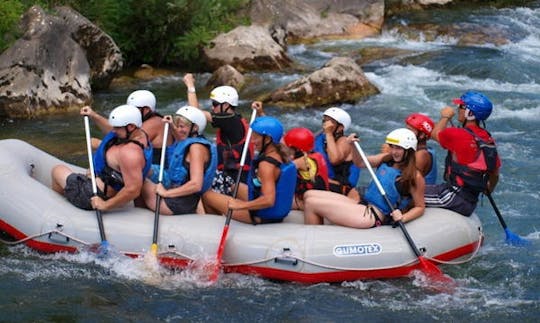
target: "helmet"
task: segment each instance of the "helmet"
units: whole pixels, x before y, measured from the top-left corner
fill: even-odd
[[[493,106],[490,100],[483,94],[479,92],[467,91],[459,98],[453,100],[454,104],[464,105],[467,109],[471,111],[474,116],[474,118],[469,117],[466,119],[471,120],[475,119],[478,120],[486,120],[490,115],[492,111]]]
[[[415,134],[410,130],[406,128],[400,128],[395,130],[394,130],[387,135],[385,142],[392,145],[396,145],[401,147],[405,149],[412,149],[416,151],[417,145],[417,138]]]
[[[307,128],[298,127],[290,130],[284,135],[284,141],[287,146],[290,147],[296,148],[304,152],[308,152],[313,150],[314,144],[314,134]]]
[[[279,143],[283,134],[283,127],[280,121],[274,117],[266,116],[262,116],[256,118],[250,126],[253,131],[261,135],[266,135],[271,137],[274,143]]]
[[[235,107],[238,106],[238,101],[239,97],[238,93],[236,89],[230,86],[219,86],[212,90],[210,94],[210,99],[216,101],[220,103],[224,103],[226,102]]]
[[[202,134],[204,132],[207,122],[206,118],[203,112],[199,109],[192,106],[183,106],[176,111],[176,115],[179,115],[185,118],[198,126],[198,134]]]
[[[133,124],[138,127],[142,127],[142,118],[139,109],[134,106],[130,105],[120,105],[112,110],[109,116],[108,120],[110,125],[114,127],[121,127],[126,126],[130,124]]]
[[[429,137],[434,127],[434,123],[432,119],[425,115],[420,113],[412,113],[406,118],[405,123],[418,130],[424,133]]]
[[[145,107],[149,107],[152,111],[155,111],[156,101],[156,99],[153,93],[147,90],[136,90],[129,95],[127,99],[126,104],[129,104],[139,108]]]
[[[333,119],[342,125],[343,125],[345,131],[348,129],[351,123],[351,118],[349,114],[344,110],[340,108],[334,107],[332,107],[328,109],[322,115],[327,116]]]

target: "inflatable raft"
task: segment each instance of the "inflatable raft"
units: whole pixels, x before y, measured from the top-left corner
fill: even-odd
[[[258,275],[271,279],[309,283],[350,281],[354,280],[403,277],[420,268],[418,260],[399,228],[385,226],[364,230],[355,229],[332,225],[304,225],[301,212],[293,211],[284,223],[259,225],[255,226],[234,221],[231,222],[222,261],[224,271]],[[64,163],[83,173],[83,168],[68,164],[23,141],[12,139],[0,140],[0,230],[17,241],[35,250],[46,253],[65,252],[76,252],[100,242],[100,237],[95,212],[82,210],[73,206],[63,197],[50,189],[50,171],[54,165]],[[443,209],[429,208],[422,217],[406,225],[408,232],[425,258],[434,263],[462,263],[470,260],[480,246],[483,236],[481,223],[476,215],[465,217]],[[199,259],[214,259],[226,218],[221,216],[192,214],[180,216],[161,216],[159,225],[158,258],[163,265],[175,268],[182,268]],[[103,213],[103,221],[107,239],[115,250],[132,257],[145,256],[152,243],[154,212],[145,209],[128,206],[119,210]]]

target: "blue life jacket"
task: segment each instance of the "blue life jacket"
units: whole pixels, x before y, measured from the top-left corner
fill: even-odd
[[[332,165],[326,150],[326,135],[323,133],[321,133],[316,136],[315,140],[314,151],[322,154],[325,160],[328,167],[328,175],[330,179],[334,179],[342,184],[351,186],[352,187],[356,187],[359,179],[360,173],[360,168],[350,161],[344,162],[338,165]]]
[[[101,178],[106,186],[111,186],[114,190],[118,191],[122,189],[124,185],[121,173],[108,166],[106,160],[106,152],[111,146],[115,145],[118,138],[112,130],[102,140],[93,158],[95,175]],[[151,142],[147,139],[147,147],[144,147],[140,142],[132,140],[124,141],[121,144],[129,142],[137,144],[142,148],[145,159],[145,165],[142,171],[143,181],[151,167],[153,150]]]
[[[167,165],[164,170],[163,175],[162,185],[168,189],[180,186],[189,181],[190,177],[188,165],[185,161],[186,153],[191,145],[197,143],[205,145],[210,150],[210,161],[205,167],[202,189],[199,193],[203,193],[211,187],[217,166],[217,153],[216,146],[202,136],[200,137],[189,137],[184,140],[175,142],[175,143],[166,148],[167,161]],[[152,182],[157,183],[159,178],[159,169],[160,165],[152,165],[152,174],[150,178]]]
[[[428,152],[431,156],[431,168],[427,175],[423,178],[425,178],[425,183],[428,185],[432,185],[436,184],[437,180],[438,173],[437,170],[436,156],[435,151],[433,148],[429,147],[427,149]]]
[[[383,163],[377,168],[376,175],[380,182],[380,183],[393,207],[402,210],[410,203],[410,197],[401,196],[396,186],[396,181],[401,175],[401,170],[392,167],[386,163]],[[388,217],[393,210],[388,205],[382,194],[379,191],[374,181],[371,181],[367,188],[363,198],[367,202],[376,206],[380,211]]]
[[[257,198],[261,195],[261,188],[256,175],[259,163],[264,160],[280,168],[280,174],[276,183],[276,193],[274,205],[268,208],[257,210],[255,212],[256,216],[265,219],[279,220],[287,216],[290,211],[296,187],[296,177],[297,170],[293,162],[281,163],[273,158],[262,155],[252,162],[251,168],[248,177],[248,188],[249,200],[253,200]]]

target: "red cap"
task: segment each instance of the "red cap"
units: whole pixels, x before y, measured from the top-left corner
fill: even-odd
[[[453,103],[457,105],[465,105],[465,102],[460,98],[456,98],[452,100]]]

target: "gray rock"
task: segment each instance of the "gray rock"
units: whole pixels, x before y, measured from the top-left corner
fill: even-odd
[[[90,81],[95,80],[97,84],[108,83],[113,73],[121,69],[122,63],[120,52],[112,40],[86,19],[69,8],[57,8],[58,15],[48,15],[38,6],[33,6],[23,16],[20,25],[25,34],[0,56],[0,116],[17,117],[29,117],[59,111],[65,111],[71,108],[78,108],[91,103],[92,97]]]
[[[261,98],[265,102],[279,106],[294,108],[314,106],[321,106],[345,102],[353,102],[364,97],[379,93],[379,91],[365,76],[360,66],[355,63],[353,59],[346,57],[337,57],[332,59],[320,69],[307,76],[274,91],[267,97]]]

